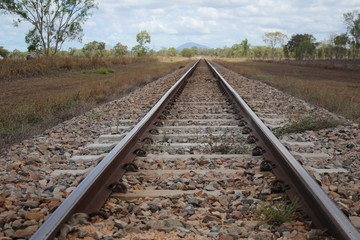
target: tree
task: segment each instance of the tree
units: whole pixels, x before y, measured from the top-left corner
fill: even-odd
[[[0,0],[0,9],[4,13],[17,15],[19,18],[15,22],[16,27],[23,20],[32,23],[33,27],[26,35],[25,40],[28,45],[29,51],[33,51],[37,49],[42,49],[43,53],[48,57],[51,53],[51,49],[53,49],[52,55],[55,54],[62,46],[65,41],[77,40],[81,41],[83,34],[82,24],[86,21],[91,14],[91,9],[98,7],[94,0]]]
[[[227,56],[228,55],[227,57],[240,57],[242,56],[243,46],[240,44],[233,44],[231,48],[231,51],[230,56],[228,52]]]
[[[316,41],[315,37],[311,34],[294,34],[296,35],[292,35],[291,39],[288,42],[284,47],[284,52],[287,57],[291,56],[291,55],[295,57],[297,60],[301,60],[305,57],[306,58],[313,57],[316,52],[316,46],[315,41]]]
[[[105,53],[105,42],[101,42],[93,41],[92,42],[85,44],[82,50],[86,57],[99,56],[103,56]]]
[[[74,55],[77,50],[78,49],[74,48],[70,47],[68,50],[69,54],[69,56],[74,56]]]
[[[150,43],[151,41],[151,37],[147,31],[145,30],[143,30],[136,35],[136,40],[138,43],[138,45],[134,46],[131,50],[137,54],[137,56],[143,56],[147,54],[149,50],[149,47],[145,46],[145,45]]]
[[[183,57],[188,57],[188,58],[192,57],[194,53],[193,52],[192,50],[188,48],[184,48],[180,53]]]
[[[340,58],[341,59],[345,56],[347,51],[346,46],[349,40],[348,36],[345,32],[344,34],[337,35],[334,39],[335,49],[335,53],[336,59]]]
[[[9,51],[8,51],[2,46],[0,46],[0,56],[3,56],[1,57],[6,58],[9,53]]]
[[[343,14],[345,23],[349,34],[351,35],[353,39],[352,43],[353,53],[353,57],[357,56],[359,55],[360,41],[360,14],[356,9],[355,11],[346,13]]]
[[[122,45],[120,42],[118,43],[113,47],[112,52],[113,52],[115,56],[123,56],[127,54],[128,53],[128,49],[126,48],[129,48],[125,45]]]
[[[168,56],[176,56],[177,54],[177,50],[173,47],[172,47],[168,49]]]
[[[193,55],[198,55],[199,51],[199,50],[197,46],[193,46],[192,48],[191,46],[191,49],[193,53]]]
[[[241,55],[244,56],[248,56],[250,47],[250,43],[249,45],[248,40],[247,38],[245,39],[241,42],[242,50],[242,51]]]
[[[20,51],[21,50],[15,49],[9,54],[10,59],[11,58],[17,59],[24,58],[25,58],[25,57],[27,54]]]
[[[264,42],[269,44],[269,45],[271,49],[271,53],[273,60],[275,56],[275,51],[276,47],[282,47],[286,38],[288,36],[280,32],[268,32],[264,34],[263,39]]]
[[[162,47],[161,50],[160,49],[157,53],[157,56],[167,56],[168,54],[168,49],[166,47]]]

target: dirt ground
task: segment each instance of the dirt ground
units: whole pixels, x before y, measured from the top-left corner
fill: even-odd
[[[290,94],[303,99],[311,103],[325,108],[333,112],[360,123],[360,70],[353,70],[337,68],[330,68],[315,66],[314,65],[308,66],[274,62],[256,61],[239,61],[227,59],[225,60],[216,60],[221,64],[246,77],[263,81],[270,85]]]
[[[282,63],[255,62],[239,62],[236,64],[250,69],[254,69],[255,72],[266,74],[279,76],[284,75],[290,77],[302,79],[312,81],[333,81],[345,83],[350,86],[360,89],[360,71],[349,70],[343,69],[329,69],[320,67],[310,66],[299,66]],[[254,76],[254,71],[251,75],[246,77]]]

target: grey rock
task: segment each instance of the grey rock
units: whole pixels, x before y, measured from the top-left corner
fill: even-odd
[[[197,198],[191,198],[188,202],[188,203],[196,206],[200,206],[200,200]]]
[[[94,238],[98,240],[103,238],[103,234],[101,232],[95,231],[94,236]]]
[[[31,201],[23,203],[23,207],[24,206],[31,208],[37,208],[40,204],[40,202],[38,201]]]
[[[185,238],[186,234],[185,232],[181,232],[178,234],[176,235],[181,238]]]
[[[151,211],[154,212],[159,211],[157,210],[161,209],[162,206],[159,200],[158,199],[154,199],[152,202],[148,203],[149,206]]]
[[[229,198],[225,195],[221,195],[218,199],[221,205],[222,204],[224,206],[228,206],[229,204]]]
[[[54,191],[55,187],[54,186],[50,186],[46,188],[45,187],[44,192],[48,192],[52,193]]]
[[[157,230],[165,226],[165,221],[161,220],[157,220],[153,219],[154,220],[151,220],[146,223],[146,227],[150,229]]]
[[[188,213],[186,214],[191,215],[195,214],[195,210],[193,206],[192,205],[188,205],[183,211],[183,213]]]
[[[272,233],[264,232],[252,232],[249,236],[250,239],[259,240],[267,239],[271,239],[272,237]]]
[[[190,230],[183,227],[177,227],[175,228],[181,231],[181,232],[190,233],[191,231]]]
[[[267,229],[271,229],[271,226],[267,224],[264,224],[259,226],[259,230],[265,229],[266,230]]]
[[[352,195],[352,199],[355,203],[356,202],[360,200],[360,192],[358,192]]]
[[[108,236],[104,236],[104,240],[113,240],[113,236],[107,235]]]
[[[348,193],[345,187],[343,186],[345,185],[339,185],[338,188],[338,190],[337,190],[339,194],[341,194],[347,198],[348,197]]]
[[[11,227],[12,226],[8,223],[6,223],[3,228],[4,229],[10,229]]]
[[[350,216],[349,218],[352,223],[356,228],[360,229],[360,217],[356,216]]]
[[[11,210],[12,211],[6,211],[0,214],[0,224],[7,223],[5,222],[10,222],[12,220],[16,218],[16,212]]]
[[[266,195],[270,195],[271,193],[271,189],[267,188],[265,190],[264,188],[261,192],[261,194]]]
[[[86,237],[88,233],[88,230],[85,228],[79,231],[79,237],[82,238]]]
[[[305,233],[306,240],[307,239],[318,239],[319,236],[323,234],[323,231],[319,229],[313,229]]]
[[[215,237],[220,233],[216,232],[209,232],[205,234],[207,235],[205,236],[210,237]]]
[[[220,222],[221,220],[215,216],[211,215],[206,215],[203,219],[202,221],[205,223],[212,221]]]
[[[169,233],[175,229],[173,228],[167,227],[163,227],[159,229],[157,230],[159,231],[163,231],[161,232]]]
[[[236,225],[237,224],[232,224],[227,230],[228,234],[236,238],[238,238],[240,235],[242,231],[242,228]]]
[[[205,190],[210,191],[214,191],[217,189],[212,185],[214,184],[210,184],[206,186],[205,185]]]
[[[113,234],[113,237],[119,238],[123,238],[126,237],[127,233],[124,229],[121,229],[119,230]]]
[[[14,230],[12,229],[6,229],[4,232],[5,236],[10,237],[14,234]]]
[[[211,232],[219,232],[221,228],[221,225],[215,225],[211,228]]]
[[[171,228],[184,227],[182,223],[181,224],[180,220],[173,218],[169,218],[171,219],[166,219],[165,222],[165,226]]]
[[[240,192],[237,193],[233,196],[233,200],[242,200],[243,198],[243,194]]]
[[[113,221],[123,229],[128,225],[127,223],[121,220],[117,219],[116,219]]]

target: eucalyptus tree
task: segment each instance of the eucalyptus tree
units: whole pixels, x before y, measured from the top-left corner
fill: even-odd
[[[247,38],[246,38],[241,42],[242,50],[241,55],[244,56],[248,56],[250,48],[250,45]]]
[[[167,52],[168,54],[168,56],[176,56],[178,52],[177,51],[174,47],[170,47]]]
[[[146,30],[143,30],[136,35],[136,40],[138,43],[138,45],[134,46],[132,49],[133,52],[136,52],[137,56],[142,56],[146,55],[149,51],[149,47],[145,45],[150,44],[151,40],[151,36],[150,35]]]
[[[345,56],[347,51],[346,46],[349,40],[348,36],[345,32],[344,34],[337,35],[334,39],[335,49],[335,53],[336,59],[341,59]]]
[[[55,55],[62,46],[65,41],[77,40],[81,41],[83,34],[82,24],[86,21],[91,14],[91,10],[98,7],[95,0],[0,0],[0,9],[1,13],[18,15],[18,19],[14,20],[14,25],[17,26],[21,21],[26,21],[32,24],[33,28],[25,35],[25,40],[28,45],[28,50],[33,51],[41,49],[44,55],[48,56],[52,54]]]
[[[192,50],[193,49],[185,48],[181,50],[180,54],[184,57],[186,57],[191,58],[194,54]]]
[[[276,47],[282,47],[283,43],[284,45],[285,40],[287,37],[287,35],[277,31],[278,32],[268,32],[264,34],[263,39],[264,42],[269,44],[271,51],[272,58],[276,57],[275,56],[276,50],[275,52]]]
[[[122,45],[119,41],[113,48],[112,51],[115,56],[123,56],[127,54],[128,52],[128,47],[126,45]]]
[[[101,42],[93,41],[84,45],[84,46],[82,49],[83,52],[86,57],[99,56],[104,56],[105,54],[105,46],[106,46],[105,42]]]
[[[360,14],[356,9],[355,11],[346,13],[343,14],[345,23],[349,34],[352,36],[353,40],[351,42],[353,49],[353,57],[357,56],[359,55],[360,43]]]

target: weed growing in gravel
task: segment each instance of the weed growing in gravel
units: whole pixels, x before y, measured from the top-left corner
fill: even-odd
[[[88,116],[89,121],[96,120],[94,119],[99,119],[101,115],[100,113],[96,113],[95,111],[92,111],[91,114],[88,115]]]
[[[306,118],[302,118],[297,121],[279,128],[275,128],[273,131],[277,137],[278,136],[279,136],[290,133],[299,133],[304,132],[308,130],[312,130],[315,131],[328,128],[332,128],[338,126],[339,122],[334,120],[330,120],[322,118],[310,117],[304,117]]]
[[[262,202],[261,206],[258,207],[258,213],[262,218],[264,222],[270,225],[274,225],[278,226],[287,221],[289,221],[293,219],[298,208],[298,206],[297,202],[292,203],[288,203],[287,201],[282,200],[269,205],[264,202]]]

